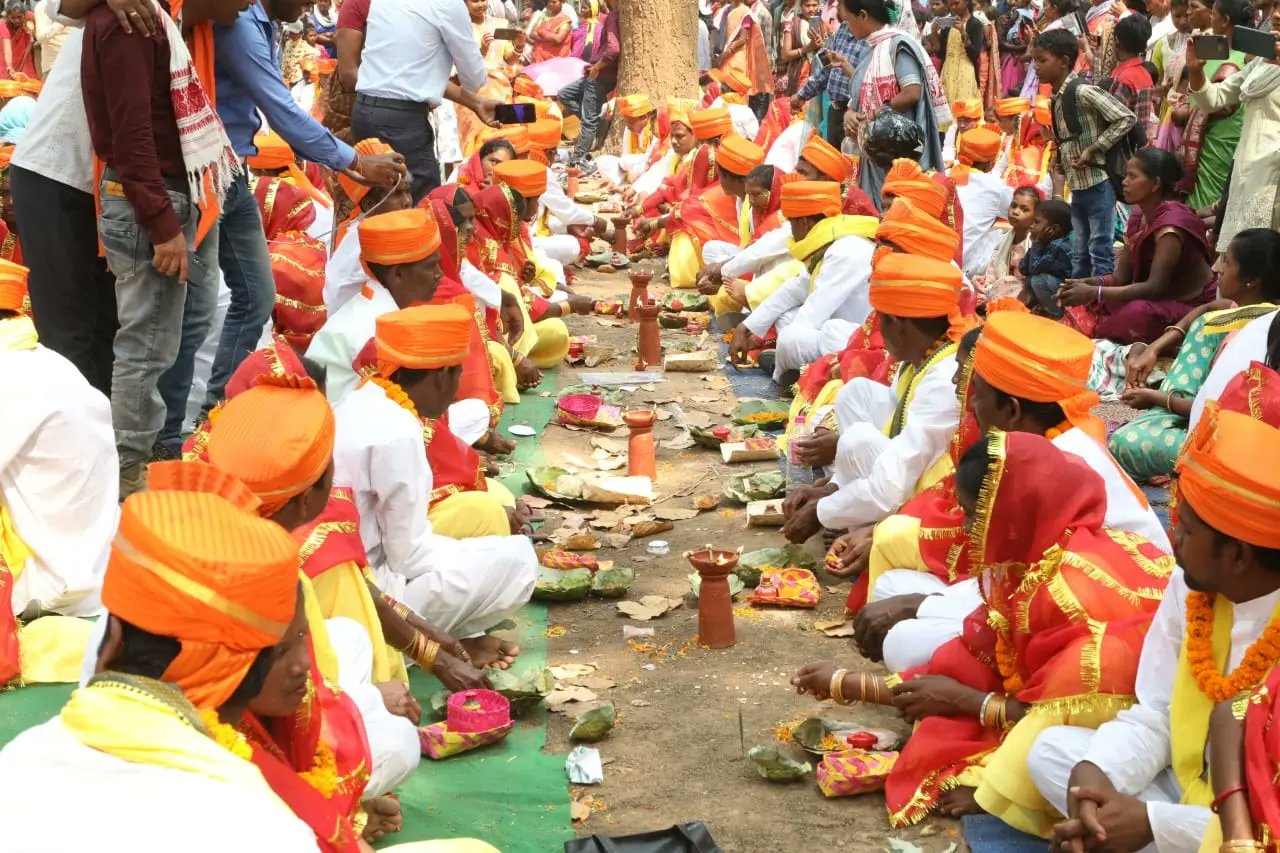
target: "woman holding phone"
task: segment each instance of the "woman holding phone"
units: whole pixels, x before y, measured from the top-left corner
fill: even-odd
[[[1187,47],[1186,64],[1190,74],[1189,99],[1199,109],[1212,111],[1239,106],[1243,114],[1239,142],[1236,149],[1226,208],[1217,228],[1218,251],[1224,252],[1237,232],[1250,227],[1280,228],[1280,146],[1275,145],[1280,136],[1280,62],[1274,49],[1270,56],[1258,56],[1247,63],[1241,70],[1218,82],[1208,82],[1205,71],[1206,63],[1198,57],[1194,41]],[[1280,7],[1273,7],[1271,18],[1273,31],[1280,29]]]

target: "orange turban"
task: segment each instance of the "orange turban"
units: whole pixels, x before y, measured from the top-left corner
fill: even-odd
[[[950,261],[953,257],[961,239],[957,232],[926,213],[907,198],[899,198],[893,202],[883,216],[875,235],[877,240],[890,243],[907,253],[926,257],[940,261]]]
[[[668,98],[667,103],[668,119],[670,123],[681,123],[692,130],[692,115],[698,103],[693,99],[683,98]]]
[[[751,142],[735,134],[731,134],[722,138],[716,153],[716,163],[732,174],[744,177],[753,169],[764,162],[765,154],[763,149]]]
[[[254,136],[254,144],[257,149],[257,154],[249,156],[246,162],[250,168],[264,170],[286,170],[296,186],[304,191],[317,203],[324,207],[329,207],[333,204],[326,195],[318,190],[310,181],[297,163],[294,151],[284,139],[274,132],[260,132]]]
[[[1239,412],[1225,411],[1214,401],[1210,401],[1199,424],[1184,446],[1182,458],[1178,465],[1180,495],[1205,523],[1218,532],[1261,548],[1280,549],[1280,430]]]
[[[442,305],[421,305],[378,316],[376,322],[375,344],[379,374],[387,378],[400,368],[421,369],[436,369],[463,364],[471,341],[471,327],[474,322],[473,315],[456,302]]]
[[[547,169],[545,165],[528,160],[513,160],[497,164],[493,173],[495,180],[507,186],[527,200],[537,199],[547,190]]]
[[[532,98],[543,98],[545,94],[541,87],[531,78],[526,75],[519,75],[513,82],[514,94]]]
[[[540,118],[526,126],[531,148],[546,150],[554,149],[559,146],[562,135],[562,120],[555,118]]]
[[[963,99],[955,101],[951,105],[951,111],[954,118],[959,119],[981,119],[983,116],[983,105],[981,100],[977,99]]]
[[[705,141],[724,136],[733,132],[734,130],[729,111],[725,108],[715,108],[696,111],[690,116],[691,128],[695,137],[699,141]]]
[[[1031,110],[1031,103],[1030,99],[1022,97],[1012,97],[1003,99],[996,100],[995,107],[997,116],[1002,117],[1007,117],[1020,115]]]
[[[914,175],[910,175],[913,170],[906,167],[898,169],[897,164],[904,161],[898,160],[887,175],[882,187],[882,197],[886,199],[891,196],[908,198],[927,213],[935,218],[941,219],[946,206],[948,192],[947,187],[924,174],[914,161],[905,161],[915,166]],[[899,170],[899,175],[894,175],[895,168]]]
[[[525,156],[526,160],[536,163],[545,167],[549,167],[550,163],[545,153],[542,150],[534,149],[528,152]]]
[[[212,710],[224,704],[237,689],[260,651],[278,643],[295,614],[298,584],[298,543],[277,523],[256,517],[244,503],[176,482],[173,489],[158,490],[154,488],[130,496],[122,505],[119,525],[104,578],[101,597],[110,614],[149,633],[178,639],[181,649],[160,679],[176,684],[197,709]],[[171,466],[192,466],[198,463],[166,463]],[[245,488],[226,476],[226,484]]]
[[[338,183],[351,201],[358,206],[369,191],[369,187],[356,182],[340,171],[337,175]],[[394,149],[389,145],[376,138],[369,138],[356,143],[353,147],[358,154],[372,155],[394,153]]]
[[[788,219],[812,216],[832,217],[841,213],[842,203],[839,185],[829,181],[791,181],[783,184],[781,194],[781,212]]]
[[[1046,128],[1050,128],[1052,124],[1052,117],[1050,101],[1049,97],[1037,96],[1033,109],[1035,118],[1038,123]]]
[[[531,145],[530,135],[528,126],[522,124],[509,126],[497,132],[493,137],[504,139],[511,143],[517,155],[524,155],[529,152]]]
[[[977,127],[967,131],[960,136],[957,151],[958,164],[947,175],[960,187],[968,184],[973,163],[992,164],[999,154],[1001,143],[1000,134],[984,127]]]
[[[361,260],[364,264],[375,264],[389,266],[411,263],[423,260],[438,250],[441,243],[439,227],[429,212],[421,207],[375,215],[363,221],[360,226]]]
[[[709,72],[708,76],[725,86],[729,87],[734,93],[745,95],[749,93],[751,86],[751,78],[742,70],[727,68],[723,69],[714,69]]]
[[[22,313],[27,290],[28,268],[12,262],[0,259],[0,310]]]
[[[1059,403],[1068,421],[1101,442],[1106,440],[1104,424],[1089,411],[1098,401],[1098,395],[1086,388],[1094,351],[1092,340],[1074,329],[1048,318],[1016,311],[1000,311],[990,316],[974,352],[974,370],[994,388],[1016,397],[1042,403]]]
[[[815,133],[804,145],[800,153],[800,158],[811,164],[821,172],[834,181],[842,183],[849,178],[852,167],[852,161],[846,156]]]
[[[648,95],[644,94],[633,94],[618,98],[618,106],[620,114],[625,117],[632,118],[647,116],[655,110]]]
[[[912,318],[951,317],[958,321],[958,302],[963,279],[960,270],[951,263],[907,254],[891,253],[882,256],[874,263],[870,279],[869,296],[870,304],[877,312],[897,317]]]
[[[210,464],[238,478],[263,502],[258,513],[269,518],[289,501],[318,482],[332,462],[335,428],[334,413],[325,396],[309,378],[264,376],[249,390],[226,402],[210,432],[207,451]]]

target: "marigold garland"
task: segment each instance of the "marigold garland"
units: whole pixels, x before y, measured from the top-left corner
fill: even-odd
[[[999,630],[996,634],[996,654],[998,670],[1004,681],[1005,692],[1009,694],[1017,694],[1023,687],[1023,681],[1017,669],[1016,650],[1013,644],[1007,637],[1007,631]]]
[[[200,712],[201,719],[210,735],[218,745],[245,761],[250,761],[252,757],[252,749],[245,737],[233,727],[222,722],[214,710],[205,710]]]
[[[412,414],[417,420],[422,420],[414,404],[405,391],[397,384],[383,377],[374,375],[369,377],[369,381],[381,388],[389,399]]]
[[[309,770],[299,774],[300,777],[325,798],[331,798],[337,790],[339,782],[335,753],[329,744],[320,739],[318,743],[312,766]]]
[[[1214,618],[1213,601],[1204,593],[1190,592],[1186,601],[1187,640],[1186,650],[1189,667],[1202,693],[1215,703],[1222,702],[1257,686],[1280,656],[1280,620],[1272,618],[1261,635],[1247,650],[1239,665],[1230,675],[1224,676],[1219,672],[1215,661],[1212,638]]]

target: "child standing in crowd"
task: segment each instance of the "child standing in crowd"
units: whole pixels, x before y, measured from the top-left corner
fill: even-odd
[[[1054,318],[1062,318],[1064,311],[1057,301],[1057,293],[1063,282],[1071,274],[1072,264],[1071,250],[1072,210],[1065,202],[1055,199],[1037,204],[1030,232],[1031,243],[1019,266],[1019,271],[1027,283],[1022,295],[1025,303],[1037,313],[1043,313]]]
[[[986,274],[975,278],[974,283],[980,294],[979,303],[988,304],[1004,297],[1020,297],[1024,291],[1024,274],[1021,267],[1032,241],[1031,232],[1041,200],[1039,193],[1033,187],[1025,186],[1014,191],[1008,214],[1010,228],[1006,230],[989,263]]]

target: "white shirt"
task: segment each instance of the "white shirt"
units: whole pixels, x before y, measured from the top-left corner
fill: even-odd
[[[135,763],[84,745],[67,730],[59,717],[20,734],[0,752],[0,826],[4,826],[3,849],[8,853],[60,853],[84,850],[139,853],[225,853],[229,850],[316,853],[316,836],[269,788],[251,764],[245,768],[257,777],[257,784],[228,783],[204,774],[151,764]],[[136,814],[139,802],[147,802],[154,812],[141,820],[122,819],[123,815]]]
[[[970,172],[968,183],[956,187],[957,197],[963,212],[963,250],[964,272],[969,276],[985,274],[991,257],[1003,233],[993,229],[997,220],[1007,217],[1014,189],[995,176],[975,169]]]
[[[1178,659],[1185,634],[1185,602],[1188,591],[1181,567],[1173,570],[1165,595],[1144,641],[1136,679],[1137,703],[1097,730],[1083,759],[1098,766],[1122,794],[1135,795],[1171,767],[1170,705]],[[1156,847],[1162,853],[1197,850],[1212,815],[1209,808],[1165,802],[1148,802],[1147,809]],[[1280,591],[1234,606],[1227,672],[1236,669],[1249,646],[1262,634],[1280,597]]]
[[[440,104],[447,83],[455,68],[461,85],[469,91],[477,91],[487,81],[487,71],[472,29],[466,5],[456,0],[379,0],[370,7],[356,89],[358,93],[419,103]]]
[[[791,223],[785,220],[778,226],[754,240],[725,262],[721,268],[721,274],[724,279],[736,278],[761,272],[768,266],[790,257],[788,242],[791,237]]]
[[[1148,42],[1148,46],[1146,54],[1146,58],[1150,60],[1154,51],[1156,44],[1163,38],[1176,30],[1171,14],[1167,14],[1162,18],[1157,20],[1154,16],[1149,19],[1151,26],[1151,35]]]
[[[369,297],[362,291],[353,296],[332,315],[315,335],[307,351],[307,356],[326,368],[326,393],[331,403],[337,408],[357,385],[357,377],[351,363],[376,332],[376,319],[383,314],[396,311],[399,307],[387,289],[377,282],[368,280]]]
[[[763,337],[782,315],[792,309],[798,309],[795,320],[817,328],[830,319],[841,319],[861,324],[870,312],[869,297],[869,280],[874,244],[869,240],[856,236],[846,236],[832,241],[824,256],[816,278],[812,280],[807,269],[785,282],[746,318],[744,324],[756,337]]]
[[[0,350],[0,377],[4,377],[4,392],[0,397],[0,504],[8,508],[15,530],[33,553],[14,585],[12,603],[19,614],[32,599],[64,615],[87,616],[101,612],[100,589],[118,519],[118,461],[109,402],[63,356],[40,345],[28,350]],[[22,323],[28,320],[12,319],[3,323]]]
[[[1220,351],[1209,373],[1194,399],[1189,421],[1188,434],[1193,433],[1201,417],[1206,401],[1219,399],[1223,391],[1233,378],[1247,369],[1253,361],[1265,361],[1267,350],[1267,340],[1272,322],[1277,316],[1275,311],[1253,320],[1237,331]]]
[[[885,440],[886,448],[877,458],[869,476],[850,482],[818,502],[818,518],[824,526],[833,529],[862,527],[879,521],[900,508],[911,496],[919,480],[945,450],[960,420],[953,379],[957,366],[956,358],[952,355],[938,361],[920,380],[913,398],[907,409],[904,427],[895,438]],[[898,403],[896,388],[861,378],[853,380],[870,395],[876,395],[877,428],[887,423]]]
[[[458,541],[434,533],[428,515],[429,497],[434,485],[421,425],[410,413],[389,399],[379,386],[369,382],[352,392],[335,408],[336,428],[334,455],[334,483],[352,488],[360,519],[360,534],[380,590],[398,598],[408,582],[432,569],[434,562],[447,562],[458,553]]]
[[[595,216],[591,211],[577,204],[567,195],[549,166],[547,172],[547,188],[539,199],[539,206],[535,219],[539,219],[544,208],[566,226],[584,225],[589,226],[594,224]]]
[[[344,305],[359,292],[369,277],[365,272],[360,262],[361,248],[359,234],[359,222],[348,229],[340,242],[334,247],[326,264],[324,292],[324,299],[327,311],[330,318]]]
[[[86,193],[94,192],[94,158],[91,138],[83,101],[81,82],[82,29],[75,27],[69,31],[43,87],[23,137],[13,153],[11,164]],[[56,18],[58,11],[58,0],[49,0],[48,13]],[[61,23],[76,23],[58,17]]]

